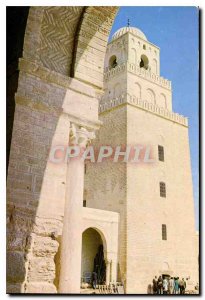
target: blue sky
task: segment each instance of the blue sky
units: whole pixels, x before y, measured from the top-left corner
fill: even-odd
[[[198,182],[199,178],[198,163],[198,153],[199,149],[198,130],[198,107],[199,103],[198,96],[199,92],[198,87],[198,9],[195,7],[147,7],[121,7],[115,20],[111,33],[111,35],[118,29],[127,25],[128,17],[130,21],[130,26],[136,27],[142,30],[150,42],[155,44],[160,47],[160,56],[161,76],[162,76],[172,81],[173,97],[173,111],[177,112],[189,118],[189,132],[191,156],[193,185],[194,191],[196,222],[196,227],[198,230]]]

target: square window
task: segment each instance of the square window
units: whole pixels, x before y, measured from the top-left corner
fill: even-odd
[[[162,224],[162,240],[167,240],[167,228],[165,224]]]
[[[158,157],[159,161],[164,161],[164,147],[160,145],[158,145]]]
[[[166,186],[164,182],[160,182],[160,197],[165,197],[166,199]]]

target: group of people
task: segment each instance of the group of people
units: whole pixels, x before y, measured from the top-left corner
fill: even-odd
[[[179,279],[179,277],[169,277],[163,276],[165,277],[159,276],[158,279],[156,275],[155,278],[153,280],[153,293],[156,294],[185,294],[186,288],[186,281],[183,279],[185,278]]]

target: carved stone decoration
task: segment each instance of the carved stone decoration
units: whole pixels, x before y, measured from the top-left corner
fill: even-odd
[[[79,147],[86,148],[89,143],[90,145],[91,140],[95,138],[95,133],[87,130],[86,128],[77,125],[73,123],[71,124],[70,133],[70,145],[81,146]]]

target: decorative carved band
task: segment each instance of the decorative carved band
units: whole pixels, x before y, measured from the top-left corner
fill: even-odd
[[[128,103],[135,106],[148,111],[155,114],[174,122],[178,123],[185,126],[188,126],[188,120],[187,118],[183,116],[158,106],[155,104],[150,103],[146,101],[144,101],[128,94],[124,93],[119,97],[114,99],[101,102],[99,106],[99,113],[101,113],[110,110],[114,107],[116,107],[123,104]]]
[[[113,77],[122,72],[127,71],[135,74],[156,84],[167,89],[171,90],[171,81],[159,76],[156,74],[142,68],[134,64],[127,62],[128,63],[123,63],[108,71],[104,73],[104,79],[107,80],[108,80]]]

